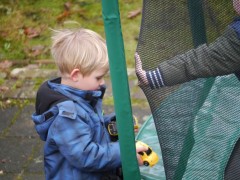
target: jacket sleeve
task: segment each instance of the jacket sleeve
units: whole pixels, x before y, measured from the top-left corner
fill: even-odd
[[[113,112],[109,114],[103,116],[105,124],[107,124],[111,121],[116,121],[116,117],[115,112]]]
[[[76,168],[83,170],[81,171],[95,172],[111,170],[115,168],[120,167],[121,163],[120,154],[120,148],[118,142],[111,142],[106,139],[107,133],[105,130],[105,126],[103,131],[95,132],[98,134],[94,134],[94,130],[89,125],[84,117],[80,117],[70,116],[70,113],[66,113],[68,117],[61,116],[59,115],[55,121],[52,127],[52,131],[54,134],[53,139],[62,155],[66,158],[69,163]],[[94,136],[100,136],[102,142],[96,142],[97,140],[94,141]]]
[[[160,72],[161,82],[160,86],[169,86],[178,84],[199,78],[203,78],[215,76],[224,75],[230,74],[240,70],[240,41],[237,36],[237,34],[232,27],[229,26],[225,31],[223,35],[219,37],[216,41],[208,45],[204,44],[181,55],[176,56],[169,60],[165,61],[159,65],[158,70],[154,72]],[[152,73],[147,72],[148,80],[150,80],[149,75]],[[154,83],[153,79],[151,83]]]

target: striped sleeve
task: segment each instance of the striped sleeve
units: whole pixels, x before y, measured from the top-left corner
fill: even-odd
[[[162,75],[158,67],[156,70],[148,71],[146,73],[147,79],[149,84],[152,90],[153,89],[160,88],[160,87],[164,87],[165,85],[163,81]]]

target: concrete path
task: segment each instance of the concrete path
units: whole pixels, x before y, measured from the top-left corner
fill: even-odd
[[[43,78],[50,78],[56,76],[56,71],[50,70],[41,70],[35,67],[34,69],[26,68],[23,70],[19,69],[18,73],[12,72],[11,77],[3,86],[9,90],[1,94],[1,98],[11,101],[14,99],[25,99],[24,103],[22,103],[5,108],[0,110],[0,180],[40,180],[44,180],[43,159],[43,143],[39,138],[34,128],[34,125],[31,119],[31,115],[34,111],[34,101],[37,87],[38,87],[36,79],[40,77]],[[137,81],[133,70],[128,70],[130,79],[129,84],[132,103],[132,108],[133,114],[137,116],[140,126],[148,119],[151,114],[145,97],[141,90],[137,85]],[[106,82],[108,88],[105,97],[111,99],[112,95],[110,81],[107,77]],[[104,104],[104,111],[107,113],[112,112],[114,109],[113,105]],[[139,102],[138,104],[134,102]]]

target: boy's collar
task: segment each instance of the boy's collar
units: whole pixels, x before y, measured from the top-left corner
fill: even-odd
[[[101,85],[99,90],[91,91],[86,91],[80,90],[77,92],[76,90],[75,93],[77,94],[74,95],[78,96],[77,93],[78,94],[83,98],[88,101],[91,105],[92,106],[94,107],[96,105],[97,101],[99,98],[102,99],[105,93],[106,87],[105,85]],[[61,77],[60,77],[50,80],[50,82],[56,84],[60,85],[61,83]],[[67,95],[71,100],[73,97],[73,101],[74,99],[77,100],[74,97],[69,94]],[[70,90],[71,88],[70,86],[68,87],[64,85],[62,85],[66,87],[65,88]],[[71,90],[73,93],[74,91],[73,89],[73,91]]]
[[[86,93],[84,97],[88,99],[91,99],[93,97],[100,97],[102,99],[105,93],[106,87],[106,85],[101,85],[99,89],[99,90],[92,91],[88,90],[90,91],[85,90],[87,91],[79,89],[79,91],[85,92],[83,91],[87,92]],[[60,86],[61,82],[61,77],[57,77],[59,78],[55,78],[49,81],[55,84],[59,84]],[[69,88],[73,88],[69,86],[68,87]],[[66,86],[67,87],[66,85],[63,86]]]
[[[106,87],[105,85],[102,85],[99,90],[96,90],[99,92],[100,91],[101,92],[100,96],[97,96],[95,95],[99,93],[95,93],[93,92],[97,92],[95,91],[87,91],[86,95],[85,96],[86,100],[91,100],[93,98],[101,98],[102,99],[105,93]]]
[[[102,99],[105,93],[106,87],[107,86],[103,85],[101,86],[99,91],[101,91],[101,95],[97,97],[92,94],[94,93],[88,92],[86,93],[85,98],[88,102],[89,101],[91,106],[94,107],[95,107],[96,104],[99,98]]]

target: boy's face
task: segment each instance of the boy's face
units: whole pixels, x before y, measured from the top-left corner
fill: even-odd
[[[93,71],[90,75],[84,76],[80,75],[78,78],[79,80],[76,86],[77,86],[76,88],[83,90],[99,90],[101,85],[104,85],[105,84],[104,77],[106,73],[104,70],[98,69],[100,70],[97,70]]]
[[[240,15],[240,0],[233,0],[233,6],[236,12]]]

